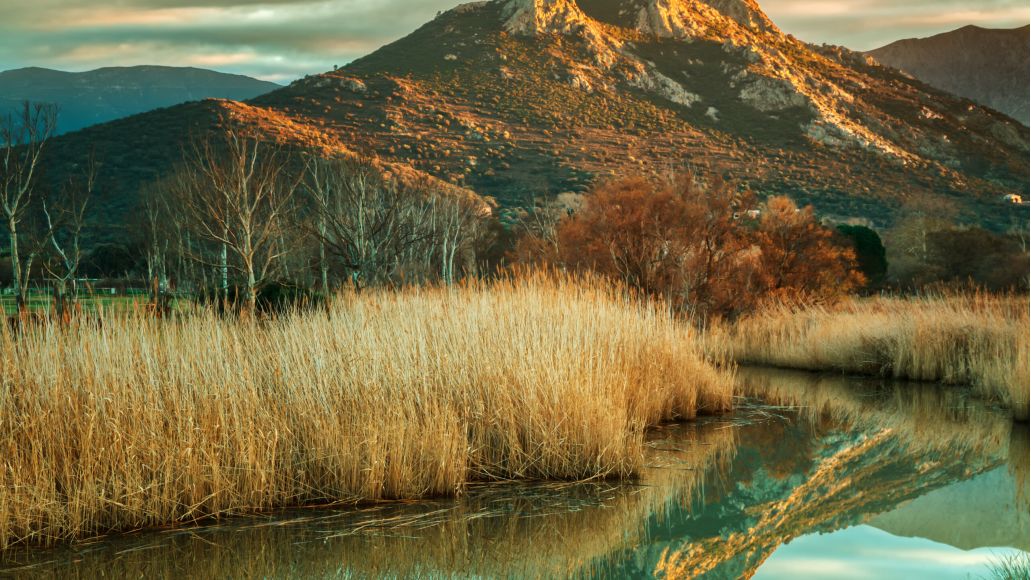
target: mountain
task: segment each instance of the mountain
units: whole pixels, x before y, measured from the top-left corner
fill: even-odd
[[[203,69],[151,66],[104,68],[86,72],[73,73],[40,68],[26,68],[0,72],[0,111],[10,110],[26,100],[59,104],[58,133],[68,133],[89,126],[156,109],[211,97],[242,100],[251,98],[282,87],[276,84],[244,76],[221,73]]]
[[[82,161],[90,147],[96,148],[116,216],[134,205],[137,185],[164,172],[177,158],[182,139],[215,121],[246,124],[285,144],[367,152],[499,200],[503,217],[534,197],[585,190],[593,181],[620,174],[661,173],[686,166],[724,176],[761,194],[788,194],[830,217],[864,217],[881,226],[889,225],[910,200],[958,206],[960,219],[1002,229],[1027,217],[997,201],[1005,193],[1028,193],[1028,128],[998,112],[948,94],[841,47],[812,47],[782,33],[751,0],[495,0],[462,5],[442,14],[413,33],[338,70],[309,77],[244,103],[210,100],[156,111],[95,127],[55,140],[50,149],[53,175]]]
[[[935,87],[972,100],[1000,111],[1028,125],[1031,121],[1029,80],[1029,30],[1029,26],[1013,29],[987,29],[974,26],[967,26],[956,30],[927,38],[901,40],[867,53],[881,63],[901,70]]]
[[[1019,501],[1021,485],[1004,466],[967,480],[927,494],[901,506],[892,512],[880,515],[870,520],[869,524],[897,536],[925,538],[966,550],[988,547],[1010,547],[1024,550],[1030,545],[1028,520],[1029,516],[1026,502]]]

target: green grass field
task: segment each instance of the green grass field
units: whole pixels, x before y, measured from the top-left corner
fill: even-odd
[[[137,308],[142,309],[147,307],[149,300],[146,295],[95,295],[93,296],[80,296],[79,302],[83,310],[89,312],[95,312],[102,309],[107,312],[119,312],[130,311]],[[29,312],[45,312],[53,309],[53,297],[45,294],[32,294],[29,299]],[[0,296],[0,305],[7,316],[12,316],[17,313],[16,301],[13,295]],[[173,309],[177,308],[182,301],[173,298],[172,303]]]

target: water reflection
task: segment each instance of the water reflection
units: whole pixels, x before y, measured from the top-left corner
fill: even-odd
[[[648,467],[636,484],[499,485],[475,487],[462,499],[389,504],[363,508],[319,508],[237,520],[217,526],[140,533],[47,551],[14,551],[0,556],[0,576],[130,577],[410,577],[414,576],[567,577],[748,577],[787,541],[817,533],[871,529],[886,537],[912,536],[967,549],[1003,545],[1027,549],[1028,435],[1002,415],[977,405],[963,391],[742,368],[741,383],[751,397],[734,416],[656,430],[649,438]],[[950,521],[934,518],[947,503],[968,510]]]

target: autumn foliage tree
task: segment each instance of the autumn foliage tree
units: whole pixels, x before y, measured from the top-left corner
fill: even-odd
[[[791,300],[826,300],[861,287],[866,280],[858,270],[854,250],[836,242],[833,231],[818,223],[811,206],[800,208],[788,197],[772,197],[766,203],[760,219],[756,242],[761,250],[763,272],[767,278],[765,290],[768,296]]]
[[[727,316],[747,311],[766,298],[822,300],[850,290],[862,281],[856,271],[853,250],[836,245],[833,233],[816,222],[811,208],[799,209],[787,198],[772,198],[760,213],[753,194],[739,191],[719,179],[704,182],[690,173],[662,181],[633,178],[603,184],[588,195],[581,210],[558,218],[552,242],[530,234],[518,244],[514,257],[525,262],[538,250],[535,260],[552,262],[566,268],[591,270],[610,276],[652,295],[663,297],[686,311],[701,316]]]
[[[594,270],[621,279],[631,286],[699,311],[727,311],[735,309],[738,291],[751,291],[756,278],[751,274],[755,262],[750,255],[748,238],[734,217],[752,204],[751,195],[734,192],[721,181],[702,186],[692,175],[684,175],[658,184],[641,178],[628,179],[601,185],[589,196],[582,210],[561,220],[556,229],[559,262],[575,268]]]

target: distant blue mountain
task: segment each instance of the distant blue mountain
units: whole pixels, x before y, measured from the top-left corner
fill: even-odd
[[[1029,108],[1029,57],[1031,50],[1028,26],[1014,29],[987,29],[974,26],[966,26],[959,29],[927,38],[901,40],[868,53],[883,64],[900,69],[916,78],[933,86],[998,110],[1025,124],[1031,121]]]
[[[5,113],[25,101],[56,103],[59,107],[58,133],[67,133],[93,125],[156,109],[206,98],[221,98],[237,100],[249,99],[279,88],[277,84],[244,76],[186,67],[136,66],[102,68],[87,72],[73,73],[41,68],[26,68],[0,72],[0,112]]]

